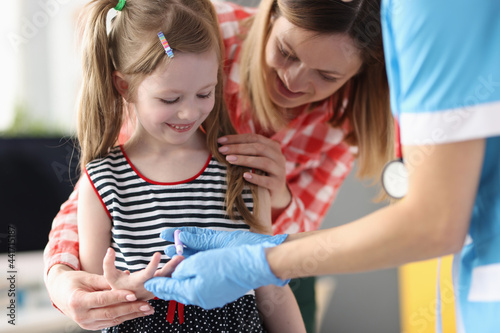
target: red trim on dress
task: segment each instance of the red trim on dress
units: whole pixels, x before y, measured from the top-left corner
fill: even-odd
[[[102,199],[98,191],[95,186],[95,185],[90,177],[90,176],[87,169],[85,169],[85,173],[87,176],[95,192],[99,199],[107,214],[111,221],[113,220],[113,219],[110,213]]]
[[[135,167],[128,157],[122,145],[121,145],[119,146],[125,158],[130,166],[133,170],[140,178],[149,183],[156,185],[175,185],[187,183],[192,181],[199,177],[205,170],[209,164],[212,156],[210,153],[205,164],[202,168],[197,174],[190,178],[181,181],[173,182],[158,182],[150,179],[141,174]]]

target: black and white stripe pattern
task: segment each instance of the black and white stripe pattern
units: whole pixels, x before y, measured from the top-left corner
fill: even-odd
[[[226,166],[220,163],[212,157],[204,170],[194,179],[188,181],[173,184],[155,183],[137,174],[129,163],[120,147],[114,147],[107,157],[92,162],[87,165],[87,172],[99,194],[112,220],[112,246],[116,252],[116,266],[120,269],[134,271],[142,269],[146,266],[154,252],[159,252],[163,253],[162,264],[168,259],[163,252],[168,243],[159,237],[159,233],[167,227],[194,226],[211,228],[220,230],[249,229],[248,225],[241,219],[236,221],[230,220],[226,213],[224,202],[227,187],[226,180]],[[254,207],[250,190],[244,190],[243,197],[250,210]]]

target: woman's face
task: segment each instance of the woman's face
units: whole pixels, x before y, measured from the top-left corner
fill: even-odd
[[[267,88],[271,99],[278,107],[291,108],[322,100],[332,95],[347,81],[358,72],[362,64],[360,53],[354,42],[349,36],[341,34],[318,35],[314,32],[302,29],[292,24],[285,18],[281,16],[274,21],[265,50]]]

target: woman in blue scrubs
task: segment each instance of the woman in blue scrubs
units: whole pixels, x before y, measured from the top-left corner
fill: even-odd
[[[403,160],[407,171],[407,192],[404,199],[351,223],[330,229],[300,234],[269,237],[239,233],[210,232],[200,229],[189,229],[181,232],[181,238],[189,250],[221,249],[201,252],[188,258],[178,266],[171,278],[156,278],[146,282],[146,288],[159,297],[212,308],[235,299],[247,290],[268,284],[285,284],[289,278],[329,274],[348,273],[387,268],[411,262],[455,253],[454,274],[458,332],[498,332],[500,325],[500,3],[496,0],[465,1],[399,0],[383,0],[382,16],[385,53],[391,92],[391,103],[394,115],[399,119]],[[163,236],[169,239],[172,232],[167,230]]]

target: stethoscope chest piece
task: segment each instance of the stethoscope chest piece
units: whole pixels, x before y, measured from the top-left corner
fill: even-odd
[[[381,182],[384,189],[389,196],[394,199],[401,199],[407,194],[408,188],[408,171],[401,158],[388,162],[385,166],[382,172]]]

